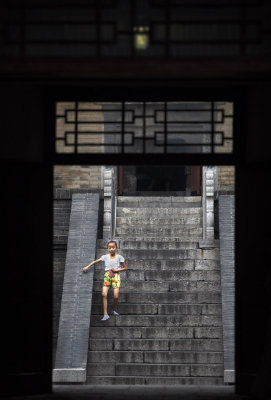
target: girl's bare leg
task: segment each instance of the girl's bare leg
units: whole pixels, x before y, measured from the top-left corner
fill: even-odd
[[[102,290],[102,294],[103,306],[104,316],[107,316],[108,315],[107,308],[107,296],[109,289],[109,287],[107,287],[103,286]]]
[[[114,288],[114,299],[112,307],[113,312],[114,310],[115,312],[117,307],[119,295],[119,288]]]

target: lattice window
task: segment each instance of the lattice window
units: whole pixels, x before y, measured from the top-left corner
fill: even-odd
[[[5,21],[0,29],[0,56],[49,57],[53,56],[64,57],[150,57],[183,58],[189,56],[220,56],[257,55],[270,54],[270,41],[271,25],[270,18],[265,18],[269,11],[268,1],[256,0],[102,0],[6,0],[0,10]]]
[[[233,102],[227,102],[56,102],[56,124],[55,147],[56,153],[105,153],[136,154],[194,153],[233,153]]]

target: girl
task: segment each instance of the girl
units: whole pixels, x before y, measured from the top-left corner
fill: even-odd
[[[117,254],[117,243],[114,241],[109,241],[107,247],[109,254],[105,255],[98,259],[93,261],[87,266],[83,268],[83,272],[87,272],[88,268],[97,263],[104,260],[105,266],[104,282],[102,290],[104,316],[100,321],[105,321],[110,318],[107,311],[107,294],[111,285],[114,290],[114,300],[112,308],[114,315],[119,315],[116,311],[117,306],[118,302],[120,285],[121,285],[120,276],[119,272],[127,270],[127,267],[124,261],[123,256]]]

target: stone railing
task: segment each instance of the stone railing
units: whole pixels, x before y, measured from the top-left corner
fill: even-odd
[[[202,199],[203,219],[203,240],[214,240],[214,197],[215,175],[215,167],[207,166],[202,166],[202,181],[203,195]]]
[[[117,186],[116,182],[117,174],[117,167],[113,166],[104,168],[104,210],[103,233],[103,239],[109,240],[113,238],[115,233],[116,207],[116,198]]]
[[[95,258],[96,245],[98,228],[99,202],[99,193],[74,193],[72,197],[72,201],[64,277],[57,344],[55,362],[55,367],[53,371],[53,382],[62,383],[85,383],[87,375],[87,362],[90,324],[92,301],[92,294],[94,270],[92,268],[87,275],[82,272],[82,268]]]

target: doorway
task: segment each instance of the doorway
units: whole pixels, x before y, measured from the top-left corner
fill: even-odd
[[[118,177],[119,175],[118,188],[118,194],[126,196],[144,195],[182,196],[201,195],[201,166],[186,166],[174,165],[170,166],[162,165],[139,165],[135,166],[127,165],[125,166],[119,166]]]

